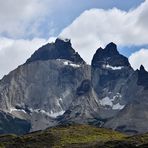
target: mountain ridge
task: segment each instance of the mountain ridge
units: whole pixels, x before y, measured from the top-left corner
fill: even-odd
[[[55,41],[55,43],[48,43],[40,48],[36,51],[32,55],[26,62],[25,64],[27,64],[34,61],[42,60],[59,59],[63,59],[71,61],[78,64],[82,64],[86,63],[84,61],[76,51],[72,48],[71,41],[67,39],[63,40],[64,39],[57,38]]]
[[[99,48],[94,55],[91,65],[87,65],[85,61],[81,57],[72,47],[70,40],[57,39],[54,43],[47,44],[39,49],[23,64],[3,78],[0,82],[0,110],[12,116],[29,122],[31,126],[29,130],[21,133],[47,129],[45,128],[71,123],[76,123],[96,125],[99,127],[105,127],[124,132],[129,134],[142,133],[148,130],[146,127],[147,123],[147,115],[148,111],[147,106],[148,103],[147,98],[148,94],[147,81],[148,72],[141,66],[140,70],[134,71],[131,66],[127,58],[119,53],[117,49],[117,45],[111,42],[104,49]],[[146,115],[141,118],[133,115],[135,113],[139,116],[142,112]],[[122,117],[122,122],[119,121],[119,117]],[[125,128],[118,128],[123,126]],[[130,117],[130,123],[128,120]]]

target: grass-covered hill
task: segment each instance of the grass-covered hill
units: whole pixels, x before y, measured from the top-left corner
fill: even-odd
[[[148,134],[140,135],[129,137],[121,133],[113,131],[108,129],[98,128],[92,126],[86,125],[69,125],[71,126],[58,127],[50,128],[43,131],[40,131],[21,136],[11,135],[1,135],[0,138],[0,147],[5,148],[51,148],[58,148],[62,147],[71,148],[95,148],[99,147],[104,148],[115,148],[140,147],[138,148],[148,147]]]

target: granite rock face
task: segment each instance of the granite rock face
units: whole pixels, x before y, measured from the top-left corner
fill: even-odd
[[[1,110],[14,116],[21,119],[30,121],[31,125],[30,131],[34,131],[47,128],[48,127],[53,126],[57,124],[55,120],[56,117],[63,114],[68,108],[74,98],[76,89],[81,83],[85,79],[90,79],[90,66],[85,64],[81,57],[72,49],[71,44],[72,43],[58,39],[57,39],[55,43],[48,44],[44,46],[35,52],[32,56],[25,64],[20,66],[2,79],[0,82],[0,108]]]
[[[92,72],[91,74],[92,84],[97,94],[100,101],[101,106],[103,107],[100,111],[101,117],[107,119],[103,126],[108,128],[112,128],[112,129],[121,131],[129,134],[133,134],[142,133],[148,131],[147,127],[148,121],[148,86],[148,73],[142,65],[139,70],[134,71],[131,67],[129,63],[127,58],[122,55],[121,56],[117,50],[117,46],[113,43],[109,43],[105,48],[106,49],[99,48],[93,58],[92,63]]]
[[[71,124],[75,123],[84,124],[92,124],[101,127],[105,127],[131,134],[142,133],[148,131],[147,127],[148,115],[148,73],[142,65],[139,70],[134,71],[130,65],[128,59],[118,52],[117,47],[114,43],[109,43],[104,49],[100,48],[96,52],[92,60],[92,64],[88,65],[72,47],[70,40],[66,39],[64,40],[59,38],[53,43],[47,44],[40,48],[23,64],[3,78],[0,82],[0,104],[1,128],[0,133],[12,133],[23,134],[27,132],[45,129],[45,128],[55,126],[61,124]],[[15,132],[11,129],[10,122],[12,122],[15,127],[19,129],[19,131]],[[4,127],[5,123],[7,123],[9,128]]]
[[[148,91],[147,84],[148,78],[147,80],[148,72],[143,68],[145,67],[141,66],[140,69],[135,71],[128,80],[123,89],[122,87],[122,91],[125,92],[124,97],[128,102],[124,108],[114,117],[113,118],[108,120],[104,125],[104,127],[107,127],[124,132],[130,134],[144,133],[148,131],[148,126],[147,128],[148,122]]]
[[[127,101],[124,97],[124,92],[121,92],[121,91],[129,77],[133,72],[133,70],[130,65],[127,58],[122,55],[117,51],[117,46],[113,43],[109,43],[104,49],[100,48],[97,50],[92,60],[91,78],[93,87],[98,96],[98,98],[100,101],[103,108],[101,110],[101,114],[102,118],[109,118],[113,116],[120,110],[124,107],[127,102]]]
[[[102,122],[100,118],[99,117],[100,111],[99,113],[100,108],[100,104],[98,100],[97,95],[92,87],[90,80],[85,80],[83,81],[82,81],[81,85],[77,88],[74,99],[70,105],[68,109],[64,114],[64,115],[59,118],[60,124],[71,124],[75,123],[84,124],[95,124],[100,125]]]

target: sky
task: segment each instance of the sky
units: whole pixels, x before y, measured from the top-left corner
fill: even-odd
[[[31,55],[36,50],[41,46],[48,42],[52,42],[58,37],[66,38],[70,38],[72,43],[73,48],[83,57],[86,62],[90,64],[92,57],[95,52],[100,46],[104,47],[110,42],[115,42],[118,46],[118,50],[123,54],[128,57],[131,64],[134,69],[138,69],[142,63],[145,67],[147,71],[148,69],[148,22],[148,1],[146,0],[102,0],[42,0],[0,0],[0,78],[7,74],[18,66],[24,63]]]

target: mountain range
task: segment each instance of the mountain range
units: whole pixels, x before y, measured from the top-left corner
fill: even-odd
[[[111,42],[104,48],[98,48],[92,59],[91,65],[88,65],[73,48],[70,39],[65,39],[57,38],[55,42],[46,44],[33,53],[33,54],[25,63],[9,73],[0,80],[0,134],[14,133],[19,135],[61,125],[84,124],[94,125],[98,127],[102,127],[109,128],[129,134],[136,134],[148,132],[148,73],[142,65],[139,70],[133,70],[127,58],[119,53],[117,49],[117,45]]]

